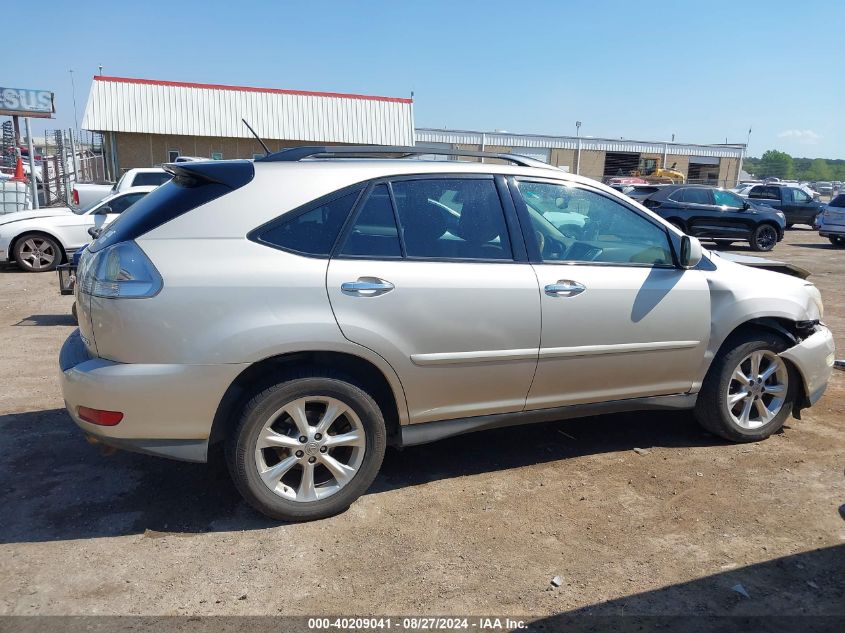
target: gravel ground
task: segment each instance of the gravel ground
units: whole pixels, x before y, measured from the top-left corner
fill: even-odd
[[[85,442],[64,411],[57,378],[57,352],[73,327],[70,298],[58,296],[55,274],[32,275],[0,269],[0,453],[0,614],[508,614],[540,618],[558,613],[659,614],[845,614],[845,541],[843,459],[845,452],[845,373],[836,372],[826,396],[799,421],[790,419],[784,432],[756,445],[729,445],[701,431],[689,414],[653,413],[608,416],[485,432],[400,451],[390,450],[373,489],[341,516],[308,524],[278,525],[262,518],[240,501],[221,466],[186,464],[120,452],[108,456]],[[809,230],[794,230],[771,256],[805,266],[821,289],[839,350],[845,349],[845,254]],[[560,575],[559,588],[549,582]]]

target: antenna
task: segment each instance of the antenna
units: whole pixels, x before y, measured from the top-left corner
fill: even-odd
[[[265,151],[265,156],[269,156],[271,152],[267,146],[261,138],[257,134],[247,121],[242,117],[242,121],[256,139],[261,145]]]

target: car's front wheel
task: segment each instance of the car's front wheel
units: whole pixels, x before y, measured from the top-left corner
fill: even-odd
[[[227,462],[236,487],[248,502],[259,511],[273,518],[288,521],[300,521],[324,518],[343,511],[367,490],[377,474],[384,457],[386,434],[382,412],[369,394],[345,379],[322,375],[282,381],[254,395],[243,408],[239,425],[226,444]]]
[[[829,236],[829,242],[836,247],[841,248],[845,248],[845,236]]]
[[[781,428],[792,410],[798,388],[796,372],[779,354],[788,347],[786,341],[777,335],[762,331],[735,337],[728,341],[715,359],[705,379],[697,400],[695,415],[702,426],[714,434],[735,442],[747,442],[765,439]]]
[[[762,224],[757,226],[753,232],[749,243],[752,250],[762,252],[771,251],[777,243],[778,237],[777,230],[770,224]]]
[[[52,270],[62,261],[63,253],[61,247],[55,239],[47,235],[38,233],[24,235],[17,239],[13,251],[13,255],[19,267],[27,272],[44,272]]]

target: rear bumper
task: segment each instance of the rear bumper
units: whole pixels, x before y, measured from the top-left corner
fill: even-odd
[[[779,355],[793,363],[801,375],[809,404],[815,404],[823,394],[827,386],[832,370],[835,357],[835,347],[832,332],[826,327],[820,324],[813,334],[796,345],[783,352]]]
[[[67,410],[74,421],[84,432],[99,442],[119,448],[190,461],[205,461],[212,422],[218,406],[226,390],[246,365],[236,364],[204,365],[154,364],[126,364],[90,357],[77,330],[64,343],[59,358],[61,386]],[[79,406],[124,413],[123,418],[116,426],[99,426],[82,420],[77,412]]]

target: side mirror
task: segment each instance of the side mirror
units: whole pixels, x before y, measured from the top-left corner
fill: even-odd
[[[90,227],[87,231],[89,235],[90,236],[94,239],[97,239],[100,235],[102,233],[102,229],[97,227]]]
[[[681,267],[685,269],[691,269],[698,265],[702,258],[703,252],[699,240],[694,237],[684,235],[681,242],[680,263]]]
[[[113,212],[110,206],[106,205],[99,208],[95,211],[95,215],[107,215]]]
[[[741,210],[747,210],[751,208],[751,206],[748,202],[744,202],[742,207]]]

